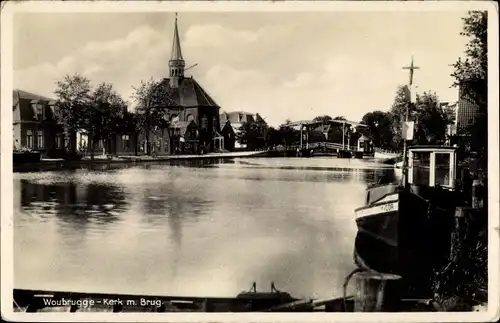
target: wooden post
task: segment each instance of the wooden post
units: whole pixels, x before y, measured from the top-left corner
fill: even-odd
[[[450,261],[454,264],[458,264],[462,258],[463,260],[464,248],[464,244],[467,236],[468,222],[468,216],[471,208],[463,207],[457,207],[455,211],[454,224],[451,234],[451,239],[450,248],[451,246],[450,255]]]
[[[395,312],[399,310],[401,297],[400,293],[402,277],[400,276],[391,274],[367,272],[356,273],[356,291],[354,301],[354,312]]]

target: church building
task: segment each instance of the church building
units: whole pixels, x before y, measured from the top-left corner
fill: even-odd
[[[186,64],[182,54],[177,21],[177,16],[175,20],[171,58],[169,61],[169,78],[164,78],[161,83],[169,94],[172,104],[166,108],[168,117],[170,121],[170,153],[189,153],[212,152],[222,151],[224,146],[223,141],[223,137],[219,134],[220,126],[219,113],[220,107],[192,76],[188,77],[185,76]]]

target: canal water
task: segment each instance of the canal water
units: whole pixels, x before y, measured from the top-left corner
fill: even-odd
[[[356,228],[352,211],[363,204],[366,186],[386,175],[394,176],[394,169],[368,160],[353,160],[330,158],[274,158],[256,158],[185,165],[146,165],[104,170],[80,170],[14,174],[14,288],[113,293],[134,293],[185,296],[235,296],[256,282],[258,291],[268,291],[271,281],[280,289],[298,297],[328,297],[341,294],[344,277],[353,269],[352,252]]]

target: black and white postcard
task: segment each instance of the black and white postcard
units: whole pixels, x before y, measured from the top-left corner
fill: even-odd
[[[202,321],[287,322],[346,321],[421,322],[496,321],[499,316],[499,211],[498,4],[485,1],[164,1],[8,1],[1,6],[1,314],[6,321]]]

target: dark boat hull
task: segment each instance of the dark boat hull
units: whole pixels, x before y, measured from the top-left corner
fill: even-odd
[[[438,268],[444,264],[449,246],[450,229],[454,211],[452,193],[423,190],[416,188],[405,190],[400,190],[393,187],[386,195],[379,196],[367,206],[356,210],[356,222],[358,230],[354,248],[354,261],[358,267],[379,272],[397,274],[402,276],[408,289],[409,296],[428,297],[434,269]]]

